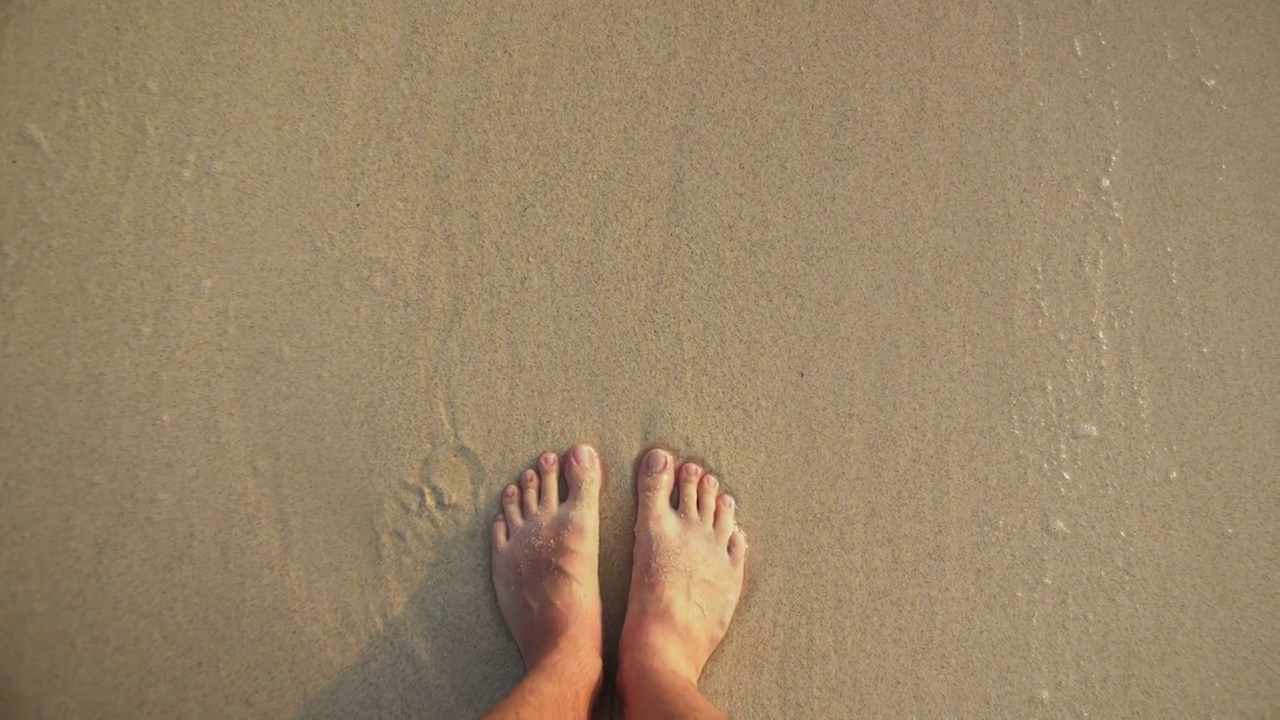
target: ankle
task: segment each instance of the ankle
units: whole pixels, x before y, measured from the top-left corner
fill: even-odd
[[[696,679],[685,672],[655,659],[625,658],[620,655],[616,679],[617,693],[624,711],[623,716],[686,717],[686,714],[675,714],[666,706],[674,704],[678,707],[685,707],[691,698],[702,698]]]
[[[603,659],[601,653],[571,649],[564,649],[550,652],[526,669],[526,676],[536,676],[554,678],[555,682],[575,698],[584,700],[589,703],[603,683]]]
[[[603,663],[600,655],[559,653],[548,653],[526,668],[525,675],[513,690],[485,716],[485,720],[509,720],[528,717],[549,718],[573,717],[584,718],[590,717],[591,709],[603,683]]]
[[[651,687],[655,685],[669,686],[673,684],[687,685],[696,688],[702,670],[680,652],[677,638],[664,638],[660,632],[625,633],[619,648],[617,679],[620,689]]]

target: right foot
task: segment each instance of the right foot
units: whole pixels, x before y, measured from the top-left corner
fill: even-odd
[[[734,522],[735,503],[729,495],[720,495],[718,481],[693,462],[680,467],[677,482],[674,457],[662,449],[652,449],[644,456],[637,474],[637,514],[632,577],[627,612],[620,644],[620,673],[672,672],[695,685],[709,657],[725,635],[741,593],[747,545],[745,536]],[[677,508],[672,507],[673,486],[679,486]]]

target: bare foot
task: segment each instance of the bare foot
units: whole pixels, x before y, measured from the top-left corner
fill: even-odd
[[[742,589],[747,543],[734,521],[735,504],[730,496],[720,494],[717,480],[692,462],[680,467],[678,482],[674,479],[675,460],[664,450],[652,449],[644,457],[636,479],[638,499],[633,568],[627,613],[620,644],[620,683],[626,674],[675,673],[681,681],[696,684],[705,664],[726,633]],[[672,484],[678,484],[678,509],[671,508]]]
[[[556,665],[557,682],[599,682],[602,665],[601,603],[598,576],[600,465],[596,452],[589,445],[577,444],[564,459],[568,498],[562,503],[559,496],[559,459],[550,452],[539,457],[537,471],[525,470],[518,485],[507,486],[502,493],[502,512],[495,518],[492,529],[492,575],[500,609],[518,645],[529,676],[547,665]]]

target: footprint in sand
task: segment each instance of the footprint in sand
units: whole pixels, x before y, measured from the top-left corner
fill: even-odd
[[[391,584],[402,598],[421,581],[424,570],[446,546],[475,523],[484,469],[478,457],[467,445],[457,442],[446,442],[431,446],[416,468],[392,488],[385,499],[383,516],[377,535],[378,560]]]
[[[431,450],[420,464],[416,483],[411,490],[417,509],[438,528],[453,526],[460,520],[471,515],[475,507],[477,482],[482,474],[482,467],[478,457],[465,445],[455,443]]]

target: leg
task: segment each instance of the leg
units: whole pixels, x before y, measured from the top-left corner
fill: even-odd
[[[502,496],[503,511],[493,522],[492,577],[500,609],[519,647],[527,673],[519,683],[485,718],[494,719],[587,718],[603,675],[601,605],[598,575],[600,464],[592,447],[581,444],[573,446],[564,463],[568,497],[563,503],[559,497],[559,459],[549,452],[538,459],[539,471],[525,470],[519,484],[506,487]]]
[[[697,683],[704,665],[725,634],[738,601],[743,583],[746,548],[745,537],[735,524],[733,499],[719,494],[718,481],[691,462],[679,469],[677,509],[670,507],[675,484],[675,460],[664,450],[654,449],[647,453],[637,474],[637,513],[633,569],[627,613],[619,649],[618,685],[626,718],[724,718],[723,714],[698,691]]]

